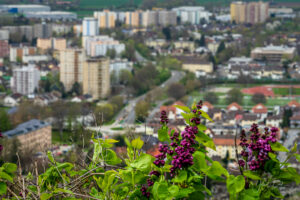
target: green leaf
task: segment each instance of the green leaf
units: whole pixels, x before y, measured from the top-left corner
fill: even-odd
[[[69,190],[60,188],[58,188],[54,190],[54,193],[60,193],[73,194],[73,192]]]
[[[268,154],[271,159],[276,162],[279,162],[278,158],[277,160],[277,155],[273,153],[271,153],[269,152]]]
[[[297,151],[297,144],[296,142],[291,150],[291,153],[296,153]]]
[[[164,126],[161,127],[158,131],[158,139],[163,142],[165,141],[169,141],[168,127],[164,125]]]
[[[207,119],[212,122],[214,122],[210,117],[205,111],[201,110],[201,116]]]
[[[141,149],[144,144],[144,142],[139,138],[141,137],[138,138],[131,141],[132,147],[137,149]]]
[[[240,194],[240,199],[243,200],[257,200],[261,199],[259,197],[259,193],[258,189],[251,188],[249,189],[243,190]]]
[[[274,143],[270,142],[269,143],[273,151],[288,152],[289,152],[288,149],[278,142]]]
[[[218,176],[220,177],[221,175],[225,175],[227,178],[229,175],[228,171],[224,168],[222,166],[219,162],[215,161],[214,160],[212,164],[206,173],[209,176],[213,178],[214,176]]]
[[[299,161],[297,162],[300,162],[300,155],[298,154],[294,154],[295,158]]]
[[[195,191],[193,188],[192,188],[180,188],[180,189],[176,197],[178,198],[182,198],[190,196],[188,195],[192,193]]]
[[[155,182],[152,189],[152,192],[156,200],[157,199],[161,199],[163,200],[169,197],[168,185],[166,182]]]
[[[142,155],[131,163],[130,166],[133,168],[140,170],[144,172],[149,172],[150,170],[151,165],[154,159],[151,155],[147,154],[144,154]]]
[[[12,184],[13,182],[13,178],[8,174],[6,172],[0,171],[0,178],[10,181]]]
[[[198,134],[196,134],[196,141],[203,145],[216,151],[216,148],[212,138],[211,138],[203,132],[202,131],[198,131]]]
[[[230,175],[227,180],[226,182],[227,188],[229,192],[229,193],[234,194],[236,194],[240,192],[244,189],[245,185],[245,180],[243,176],[239,175],[240,176],[235,177],[232,175]]]
[[[0,182],[0,195],[6,194],[7,188],[7,187],[6,183],[2,182]]]
[[[187,180],[187,172],[184,170],[180,171],[179,174],[172,180],[176,183],[181,183]]]
[[[49,152],[48,150],[47,154],[48,158],[50,161],[50,162],[54,164],[55,162],[54,158],[50,150]]]
[[[114,151],[110,149],[106,149],[103,153],[104,160],[107,164],[112,165],[120,164],[123,161],[119,158],[118,157]]]
[[[203,152],[197,151],[193,154],[193,159],[194,165],[192,167],[194,170],[199,171],[206,171],[208,168],[205,158],[205,154]]]
[[[9,173],[14,173],[17,169],[17,165],[12,163],[5,163],[5,165],[4,163],[2,167],[4,167],[5,171]]]
[[[197,126],[199,131],[204,131],[208,128],[204,125],[202,124],[200,124],[198,125]]]
[[[245,172],[244,170],[243,175],[251,179],[256,180],[261,180],[261,177],[256,173],[252,171],[248,170],[246,171]]]
[[[52,196],[52,194],[50,193],[45,193],[41,194],[41,198],[40,196],[41,200],[47,200],[51,198]]]
[[[174,107],[178,108],[187,113],[191,112],[190,108],[186,106],[174,105]]]
[[[179,187],[177,185],[173,185],[169,187],[168,190],[172,196],[176,196],[177,195],[179,191]]]

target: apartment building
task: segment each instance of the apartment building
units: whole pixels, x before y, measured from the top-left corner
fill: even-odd
[[[0,40],[0,58],[8,57],[9,55],[9,44],[7,40]]]
[[[38,38],[37,41],[37,48],[41,49],[42,50],[54,49],[55,50],[65,50],[67,45],[66,39],[62,38],[46,38],[48,39],[42,38]]]
[[[235,21],[237,23],[248,23],[252,24],[261,23],[265,22],[269,16],[269,10],[268,12],[269,7],[269,3],[261,2],[244,2],[239,1],[235,2],[232,2],[230,6],[231,17],[231,21]]]
[[[201,20],[209,21],[209,17],[213,14],[207,11],[206,11],[204,7],[190,6],[183,6],[181,7],[173,8],[172,10],[176,12],[178,17],[180,18],[180,23],[182,24],[186,23],[195,24],[200,24]]]
[[[82,26],[83,36],[94,36],[99,35],[99,33],[98,20],[94,18],[90,17],[86,17],[83,19]]]
[[[84,62],[83,67],[83,93],[92,95],[93,99],[96,100],[102,98],[107,98],[110,93],[110,75],[109,70],[110,62],[108,58],[104,58],[102,57],[100,58],[94,58],[88,59]]]
[[[251,53],[251,58],[258,60],[264,60],[274,62],[278,62],[282,60],[284,58],[289,59],[293,59],[296,54],[296,48],[294,47],[281,46],[277,46],[269,45],[270,46],[262,47],[258,47],[252,50]]]
[[[22,61],[23,57],[24,56],[28,55],[32,55],[36,54],[37,50],[37,48],[36,47],[24,46],[21,44],[18,46],[10,46],[10,61],[13,62]]]
[[[60,80],[64,85],[66,91],[69,91],[72,87],[75,82],[82,83],[83,64],[85,57],[83,50],[79,49],[66,49],[60,51]]]
[[[112,12],[108,10],[104,10],[100,12],[94,12],[94,19],[95,17],[98,21],[98,26],[101,28],[113,28],[115,27],[115,23],[117,18],[117,16],[116,12]]]
[[[105,56],[107,52],[109,49],[113,49],[115,50],[117,54],[121,54],[125,49],[125,45],[121,43],[117,40],[114,40],[114,39],[110,37],[105,35],[100,35],[102,36],[86,37],[85,41],[85,45],[86,54],[89,56],[94,57],[101,56]]]
[[[29,66],[25,66],[13,70],[13,75],[11,83],[11,87],[15,93],[19,93],[24,95],[28,95],[33,94],[38,87],[39,87],[40,75],[40,71],[33,65],[27,65]]]
[[[3,137],[10,139],[17,138],[20,145],[20,147],[19,145],[20,150],[33,150],[37,152],[40,151],[44,151],[48,150],[51,146],[52,142],[52,132],[51,125],[45,122],[35,119],[26,122],[19,125],[14,129],[3,133]]]

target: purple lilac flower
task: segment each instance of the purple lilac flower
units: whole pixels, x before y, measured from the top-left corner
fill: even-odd
[[[277,141],[276,137],[278,129],[274,127],[272,128],[271,129],[271,134],[268,128],[263,129],[265,130],[264,134],[259,133],[258,125],[254,123],[251,127],[250,132],[251,132],[250,139],[251,141],[248,145],[247,141],[245,131],[242,131],[241,136],[241,140],[240,145],[243,149],[241,153],[241,157],[242,156],[244,160],[239,160],[239,166],[244,167],[246,163],[252,171],[263,169],[266,162],[270,159],[268,155],[269,152],[273,152],[271,146],[269,142],[273,143]]]
[[[147,197],[148,199],[150,196],[150,192],[147,192],[147,188],[144,186],[142,186],[141,191],[143,196]]]
[[[161,118],[160,122],[163,124],[167,124],[168,123],[168,119],[166,111],[162,110],[164,111],[161,111],[161,115],[160,120]]]

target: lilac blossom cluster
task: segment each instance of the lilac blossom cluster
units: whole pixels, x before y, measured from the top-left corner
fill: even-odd
[[[258,126],[257,124],[253,124],[250,130],[251,134],[249,143],[246,137],[245,131],[243,130],[240,137],[240,145],[243,149],[241,152],[241,157],[242,155],[243,159],[238,161],[240,167],[245,167],[246,163],[248,165],[250,170],[254,171],[255,170],[263,169],[266,162],[270,159],[268,155],[269,152],[273,153],[270,143],[270,142],[273,143],[277,142],[276,136],[278,131],[278,129],[274,127],[269,131],[269,129],[265,127],[265,131],[262,135],[259,131]]]
[[[163,124],[167,124],[168,123],[168,119],[166,111],[162,110],[164,111],[161,111],[160,123],[161,122]]]
[[[171,141],[170,145],[164,144],[160,144],[158,149],[160,153],[154,157],[156,158],[153,163],[158,167],[163,167],[165,164],[165,160],[168,154],[172,159],[171,163],[172,167],[170,169],[170,174],[172,177],[176,175],[176,170],[181,170],[190,166],[194,164],[193,161],[193,154],[195,150],[194,146],[196,143],[195,139],[198,132],[198,127],[196,126],[200,124],[200,117],[201,113],[200,109],[202,108],[202,101],[200,101],[192,111],[194,115],[190,121],[191,122],[190,126],[186,126],[186,128],[180,134],[177,132],[172,133],[170,137]],[[159,171],[153,171],[149,174],[151,177],[147,179],[147,183],[148,187],[152,187],[154,183],[153,179],[155,179],[161,175]],[[162,125],[166,125],[168,123],[168,119],[166,111],[162,111],[161,114],[160,121]],[[149,198],[147,191],[147,189],[144,185],[141,189],[143,196]]]

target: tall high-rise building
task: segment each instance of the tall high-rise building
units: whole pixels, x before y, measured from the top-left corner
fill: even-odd
[[[204,9],[204,7],[194,6],[184,6],[180,7],[174,8],[171,10],[176,11],[177,15],[180,19],[180,21],[183,25],[185,23],[196,24],[200,24],[201,20],[204,19],[207,21],[209,21],[209,17],[213,14]]]
[[[10,51],[9,55],[10,57],[10,61],[13,62],[22,61],[23,57],[24,56],[28,55],[32,55],[36,54],[37,50],[37,48],[36,47],[24,46],[21,44],[18,46],[10,46]]]
[[[13,77],[12,86],[13,90],[15,93],[19,93],[25,95],[33,94],[36,88],[37,90],[40,79],[40,71],[37,69],[36,69],[34,65],[30,65],[28,66],[23,66],[22,68],[14,69],[13,72]]]
[[[70,90],[75,82],[80,83],[82,83],[82,79],[83,67],[82,67],[85,57],[83,50],[79,49],[66,49],[61,51],[60,52],[60,80],[64,85],[66,91]]]
[[[44,50],[51,49],[59,50],[63,50],[66,49],[66,39],[64,38],[51,38],[47,39],[39,38],[37,40],[37,48]]]
[[[0,58],[7,57],[9,56],[9,51],[10,53],[9,46],[8,40],[0,40]]]
[[[143,12],[139,10],[138,11],[130,12],[126,12],[125,23],[127,25],[133,27],[138,27],[142,25],[142,18]]]
[[[82,23],[83,29],[83,36],[94,36],[99,35],[98,20],[94,18],[90,17],[86,17],[86,19],[85,17]]]
[[[163,10],[164,11],[159,11],[158,14],[158,24],[162,26],[175,25],[177,24],[177,13],[175,11],[171,11]]]
[[[88,59],[84,62],[83,67],[83,93],[92,95],[93,99],[106,98],[110,93],[110,81],[109,64],[110,62],[108,58],[101,57],[103,58],[94,58]]]
[[[266,2],[243,2],[240,1],[236,2],[232,2],[230,7],[231,15],[231,20],[236,22],[237,23],[248,23],[252,24],[261,23],[265,22],[268,17],[269,12],[268,14],[269,4]]]
[[[101,28],[113,28],[115,27],[115,23],[117,15],[115,12],[112,12],[108,10],[104,10],[101,12],[94,12],[94,19],[95,17],[98,21],[98,26]]]

